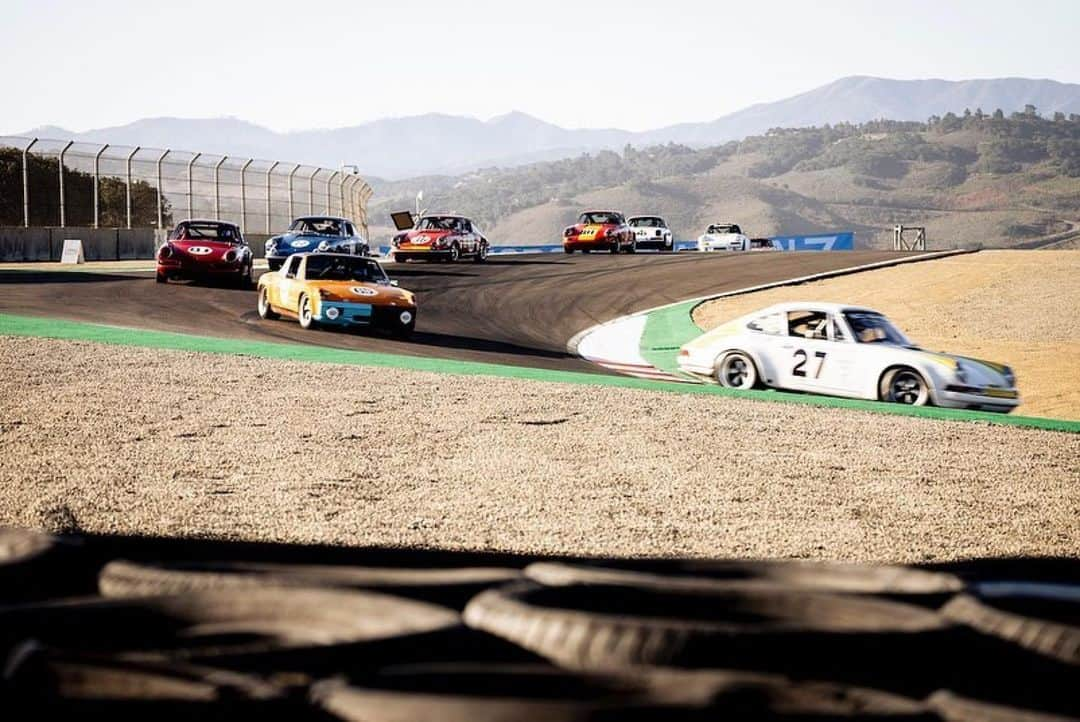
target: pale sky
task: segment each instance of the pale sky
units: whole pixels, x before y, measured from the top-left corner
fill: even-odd
[[[1076,0],[898,0],[894,2],[823,0],[723,2],[676,0],[566,1],[364,0],[235,0],[0,0],[0,74],[5,84],[0,133],[13,133],[48,123],[79,131],[155,116],[202,117],[234,116],[279,130],[353,125],[380,118],[436,112],[486,119],[516,109],[566,127],[616,127],[641,131],[679,122],[710,120],[754,103],[781,99],[849,75],[959,79],[1017,76],[1080,82],[1080,3]]]

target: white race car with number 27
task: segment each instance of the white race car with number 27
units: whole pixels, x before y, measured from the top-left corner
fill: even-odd
[[[956,408],[1008,412],[1020,404],[1014,374],[1006,365],[924,350],[912,344],[883,314],[864,308],[834,303],[782,303],[730,321],[682,346],[678,358],[679,367],[687,373],[707,377],[728,388],[749,389],[761,386],[790,390],[886,401],[909,405],[933,405]]]

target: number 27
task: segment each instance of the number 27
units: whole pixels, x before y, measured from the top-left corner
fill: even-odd
[[[792,371],[792,375],[798,377],[806,377],[807,373],[805,367],[808,357],[806,350],[799,349],[793,354],[797,362]],[[818,361],[818,363],[812,378],[819,378],[827,353],[822,351],[818,351],[813,354]]]

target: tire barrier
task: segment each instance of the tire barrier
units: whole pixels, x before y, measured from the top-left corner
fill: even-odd
[[[55,536],[0,528],[0,711],[5,718],[224,719],[468,720],[474,722],[513,720],[855,719],[1047,722],[1075,718],[1080,590],[1070,560],[994,560],[924,568],[811,562],[718,560],[548,559],[474,552],[332,547],[129,537]]]
[[[101,594],[108,597],[130,597],[185,593],[204,590],[237,589],[270,586],[362,589],[383,592],[460,609],[475,595],[490,586],[519,579],[520,570],[496,567],[448,568],[411,568],[309,565],[232,562],[186,562],[171,564],[144,564],[118,560],[106,564],[99,578]]]

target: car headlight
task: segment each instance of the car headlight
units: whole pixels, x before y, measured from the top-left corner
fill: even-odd
[[[328,242],[324,240],[319,243],[317,247],[317,250],[321,251],[325,251],[329,246]]]
[[[409,311],[402,311],[399,316],[400,322],[404,325],[408,325],[413,319],[413,314]]]

